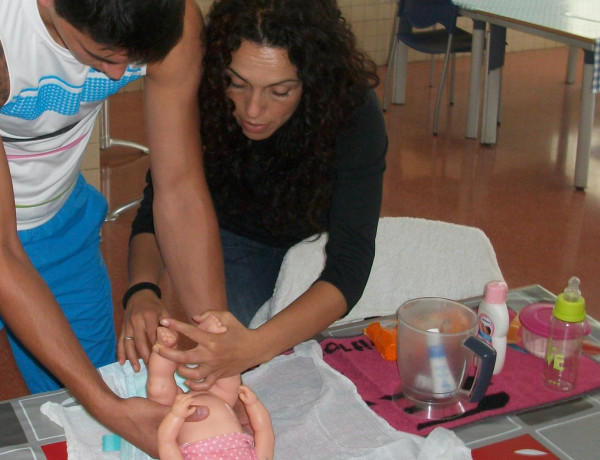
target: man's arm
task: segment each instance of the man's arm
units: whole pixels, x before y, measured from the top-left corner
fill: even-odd
[[[204,175],[202,164],[197,91],[201,75],[202,41],[203,26],[201,14],[193,0],[187,0],[183,38],[161,63],[148,65],[145,86],[146,118],[152,176],[154,184],[154,218],[157,240],[168,271],[179,299],[188,316],[201,313],[208,309],[226,310],[223,261],[216,217]]]
[[[157,453],[156,436],[158,425],[168,408],[141,398],[122,400],[110,390],[85,354],[63,313],[46,284],[32,265],[19,240],[16,229],[16,218],[11,178],[4,148],[0,141],[0,315],[11,330],[34,356],[69,389],[72,395],[97,419],[109,428],[152,455]]]

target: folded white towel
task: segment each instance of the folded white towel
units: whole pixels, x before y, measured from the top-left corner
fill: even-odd
[[[371,273],[362,297],[348,315],[335,323],[336,325],[375,316],[393,314],[402,303],[413,298],[430,296],[443,297],[455,300],[482,295],[486,282],[503,279],[492,245],[487,237],[480,229],[438,221],[414,218],[388,218],[380,218],[376,240],[376,253]],[[325,245],[328,238],[324,235],[319,239],[310,238],[292,247],[284,258],[272,297],[260,308],[250,324],[255,329],[286,307],[309,288],[319,276],[325,265]]]
[[[466,460],[471,458],[470,451],[453,432],[438,427],[425,438],[395,430],[364,403],[352,382],[329,366],[323,361],[321,348],[317,342],[309,341],[297,346],[293,354],[280,356],[243,375],[243,381],[254,390],[270,412],[275,432],[275,459],[281,460],[305,458],[313,460],[345,460],[349,458],[368,460],[402,459],[407,460]],[[136,449],[125,449],[118,453],[102,453],[101,448],[101,437],[109,431],[98,423],[79,404],[68,408],[60,404],[49,402],[42,405],[42,412],[65,429],[69,460],[103,460],[107,459],[146,460],[151,458]],[[136,396],[145,377],[145,370],[137,374],[130,372],[131,368],[114,363],[103,368],[101,373],[111,387],[133,390]]]

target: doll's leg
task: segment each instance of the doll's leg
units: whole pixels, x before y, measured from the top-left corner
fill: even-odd
[[[159,403],[167,405],[171,405],[180,390],[176,384],[174,377],[174,373],[177,367],[177,363],[162,357],[157,353],[151,352],[148,365],[148,373],[147,390],[148,398]],[[165,327],[157,327],[157,342],[167,347],[173,348],[176,346],[178,339],[177,333]]]
[[[237,402],[238,396],[238,388],[241,383],[241,379],[239,375],[218,379],[212,386],[209,391],[232,406]],[[205,332],[218,333],[224,333],[228,330],[221,322],[217,316],[210,312],[207,312],[200,316],[197,327]]]
[[[242,400],[246,409],[250,423],[254,432],[255,446],[255,450],[259,459],[272,459],[274,454],[274,433],[270,416],[266,408],[251,389],[247,386],[241,385],[238,390],[240,399]]]

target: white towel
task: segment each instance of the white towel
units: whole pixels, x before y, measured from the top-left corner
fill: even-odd
[[[71,397],[69,397],[60,404],[52,402],[47,402],[42,405],[40,409],[42,414],[46,415],[49,419],[63,428],[65,432],[67,447],[68,460],[75,460],[79,459],[84,460],[120,460],[120,452],[102,452],[102,436],[112,434],[109,430],[98,422],[80,405]]]
[[[253,388],[270,412],[275,432],[275,460],[345,460],[349,459],[378,460],[461,460],[471,459],[470,451],[453,432],[443,428],[436,428],[426,438],[394,430],[386,421],[371,410],[358,394],[354,384],[323,361],[321,348],[316,341],[309,341],[295,347],[293,355],[282,355],[243,376],[244,383]]]
[[[403,302],[414,298],[432,296],[457,300],[483,294],[486,282],[503,279],[492,245],[487,237],[480,229],[438,221],[414,218],[388,218],[380,218],[376,240],[376,252],[371,273],[362,297],[349,314],[333,325],[338,325],[370,317],[393,314]],[[310,238],[292,247],[284,258],[272,297],[260,308],[250,324],[251,329],[258,327],[287,306],[308,289],[321,273],[325,264],[325,245],[328,238],[324,235],[319,239]]]
[[[293,354],[280,356],[243,375],[243,379],[257,394],[271,414],[275,433],[275,459],[345,460],[350,458],[369,460],[401,459],[406,460],[464,460],[471,459],[470,451],[453,432],[442,428],[437,428],[425,438],[395,430],[364,403],[358,394],[352,382],[329,366],[323,361],[321,348],[314,340],[296,346]],[[60,404],[48,402],[42,406],[42,412],[65,429],[67,441],[69,460],[99,460],[119,458],[118,453],[101,453],[101,437],[109,431],[100,425],[80,406],[66,408]],[[122,388],[138,388],[146,373],[134,374],[115,363],[102,368],[102,375],[109,380],[111,386]],[[120,459],[151,459],[136,449],[121,453]]]

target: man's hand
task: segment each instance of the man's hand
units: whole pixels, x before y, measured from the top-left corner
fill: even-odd
[[[106,426],[154,458],[158,458],[157,435],[159,425],[172,408],[153,402],[145,398],[134,397],[134,398],[123,399],[119,401],[118,414],[111,418],[111,423]],[[205,419],[209,414],[208,408],[204,406],[192,406],[187,413],[186,421],[193,422]]]

